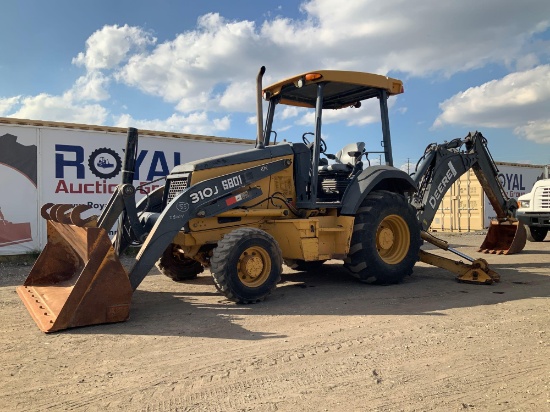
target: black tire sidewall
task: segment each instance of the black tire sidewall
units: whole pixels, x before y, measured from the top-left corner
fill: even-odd
[[[224,293],[231,299],[243,303],[253,303],[264,299],[276,286],[280,279],[282,264],[282,258],[275,240],[268,234],[258,229],[248,233],[244,232],[240,238],[234,242],[227,254],[221,262],[212,262],[211,271],[218,289]],[[266,279],[261,285],[254,287],[246,286],[239,277],[238,272],[238,264],[241,254],[250,247],[259,247],[265,250],[268,255],[271,262],[271,266],[270,271]]]
[[[177,282],[194,279],[197,278],[198,274],[203,272],[204,268],[199,262],[190,259],[186,261],[182,261],[173,256],[172,249],[174,245],[172,243],[164,252],[160,259],[156,263],[157,268],[166,276]]]
[[[528,235],[528,239],[533,242],[542,242],[546,237],[548,233],[548,228],[542,227],[530,226],[532,227],[527,227]]]
[[[361,233],[353,234],[361,236],[362,250],[362,258],[368,266],[359,275],[360,280],[371,283],[384,284],[391,284],[401,282],[406,275],[412,274],[412,268],[418,260],[419,250],[421,245],[419,224],[413,207],[409,204],[404,196],[391,192],[379,191],[372,194],[382,196],[382,201],[369,196],[368,195],[359,211],[365,208],[370,208],[369,212],[361,215],[363,226]],[[383,260],[377,250],[376,236],[377,230],[383,220],[391,215],[397,215],[405,221],[409,231],[409,247],[407,253],[399,263],[389,264]]]

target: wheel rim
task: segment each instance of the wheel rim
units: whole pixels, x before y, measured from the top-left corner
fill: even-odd
[[[238,263],[238,274],[239,278],[244,285],[248,287],[256,287],[261,285],[268,279],[271,268],[271,261],[267,252],[267,251],[259,247],[251,247],[247,249],[240,255]]]
[[[390,215],[385,217],[378,227],[376,235],[376,245],[379,255],[386,264],[396,264],[401,262],[406,256],[410,246],[410,232],[407,224],[401,216],[395,215]]]

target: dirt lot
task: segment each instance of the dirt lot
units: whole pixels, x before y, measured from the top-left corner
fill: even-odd
[[[414,275],[399,285],[384,287],[363,285],[350,278],[337,261],[327,263],[319,273],[288,272],[275,292],[262,304],[243,306],[228,302],[217,293],[208,273],[189,283],[175,283],[153,270],[135,294],[129,322],[83,328],[47,335],[40,332],[15,293],[15,286],[22,283],[31,266],[0,263],[0,383],[0,411],[26,410],[263,411],[459,411],[550,411],[550,314],[550,238],[541,243],[528,243],[522,254],[510,256],[484,256],[503,279],[490,287],[456,283],[450,273],[418,263]],[[475,248],[484,238],[479,235],[457,235],[444,237],[463,252],[480,257]]]

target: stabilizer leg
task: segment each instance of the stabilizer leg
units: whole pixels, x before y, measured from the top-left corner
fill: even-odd
[[[448,243],[422,230],[421,235],[422,239],[444,250],[448,250],[470,262],[468,264],[461,261],[458,261],[443,257],[421,250],[419,255],[420,261],[449,271],[457,275],[456,280],[463,283],[484,284],[490,284],[500,281],[500,276],[494,271],[490,269],[487,262],[483,259],[474,259],[450,247]]]

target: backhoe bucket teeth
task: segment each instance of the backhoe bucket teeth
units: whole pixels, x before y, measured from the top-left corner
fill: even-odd
[[[83,227],[59,222],[70,221],[70,213],[64,205],[52,205],[50,212],[43,210],[42,215],[48,219],[48,243],[40,255],[23,285],[17,288],[17,292],[40,329],[45,332],[52,332],[74,327],[124,321],[128,319],[132,290],[128,276],[116,254],[106,231],[96,227]]]
[[[495,254],[514,254],[519,253],[524,249],[527,238],[526,230],[523,224],[519,223],[517,220],[500,222],[493,220],[490,225],[488,232],[484,241],[480,247],[479,252]]]

